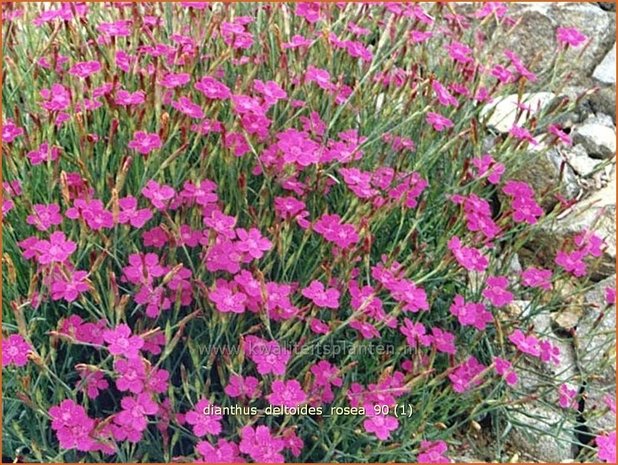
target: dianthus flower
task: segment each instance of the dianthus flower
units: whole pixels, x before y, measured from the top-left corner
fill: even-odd
[[[77,63],[69,69],[69,74],[82,78],[85,78],[95,73],[99,72],[102,68],[100,62],[96,61],[89,61],[85,62],[81,62]]]
[[[476,357],[470,356],[466,361],[457,366],[455,370],[450,374],[448,376],[452,384],[454,392],[462,393],[482,383],[482,379],[478,376],[486,367],[477,361]]]
[[[563,46],[570,46],[576,48],[578,47],[588,40],[588,37],[582,33],[576,28],[558,27],[556,31],[556,38],[559,44]]]
[[[261,425],[255,428],[248,426],[243,427],[240,432],[241,440],[239,446],[239,450],[244,453],[249,455],[255,462],[272,463],[284,463],[284,457],[281,453],[285,447],[285,443],[282,439],[273,437],[268,427],[269,426]]]
[[[202,457],[205,463],[244,463],[245,461],[239,454],[238,446],[233,442],[223,439],[219,439],[216,446],[213,445],[206,441],[201,441],[197,443],[196,448],[197,453]]]
[[[49,414],[52,420],[51,427],[56,433],[61,449],[76,449],[80,451],[89,451],[94,449],[96,442],[91,436],[95,423],[93,419],[89,418],[84,408],[76,403],[72,400],[66,399],[56,406],[49,408]]]
[[[313,301],[316,306],[324,308],[330,308],[335,309],[339,308],[339,302],[340,292],[334,288],[325,289],[324,285],[320,282],[315,280],[310,283],[310,285],[301,291],[302,295]]]
[[[443,441],[428,441],[422,440],[420,446],[419,453],[417,459],[418,463],[451,463],[450,459],[444,455],[447,450],[447,444]]]
[[[498,375],[502,376],[508,385],[514,385],[518,382],[518,377],[516,373],[512,368],[512,364],[508,361],[504,359],[498,357],[494,357],[494,367]]]
[[[521,330],[517,329],[509,335],[509,339],[517,348],[520,352],[526,353],[535,357],[540,357],[541,351],[539,344],[539,340],[533,335],[526,336]]]
[[[247,295],[241,292],[235,292],[228,283],[222,280],[217,280],[217,284],[215,288],[208,293],[208,297],[215,305],[218,311],[225,313],[229,312],[238,313],[243,313],[246,308]]]
[[[40,264],[44,265],[54,263],[63,263],[76,251],[77,247],[76,243],[70,240],[67,240],[65,235],[62,231],[58,231],[51,234],[49,240],[39,240],[34,244],[33,249],[38,255],[37,259]]]
[[[451,120],[441,115],[434,112],[428,112],[426,118],[427,123],[431,125],[436,131],[442,131],[449,128],[453,128],[454,124]]]
[[[28,362],[28,353],[31,349],[31,347],[20,334],[12,334],[7,337],[2,339],[2,366],[4,367],[12,365],[19,367],[25,366]]]
[[[497,307],[502,307],[512,302],[514,295],[507,290],[508,284],[508,279],[504,276],[489,276],[486,281],[486,287],[483,291],[482,295],[489,300],[491,304]]]
[[[205,76],[195,84],[195,88],[202,93],[209,99],[214,99],[223,100],[231,98],[232,95],[230,89],[225,85],[211,76]]]
[[[263,375],[271,373],[277,375],[284,375],[286,371],[286,366],[292,354],[286,349],[282,347],[275,341],[267,341],[255,336],[246,336],[244,344],[244,351],[248,358],[255,362],[259,373]]]
[[[192,426],[193,431],[196,436],[201,437],[208,434],[217,435],[222,431],[221,421],[223,417],[220,415],[216,415],[211,413],[206,414],[204,410],[212,405],[208,399],[202,399],[196,403],[195,408],[187,413],[185,417],[186,421]]]
[[[142,195],[150,200],[153,206],[159,210],[166,210],[176,194],[175,190],[171,186],[165,185],[161,185],[153,180],[149,180],[142,191]]]
[[[390,436],[391,432],[395,430],[399,427],[399,421],[393,416],[375,413],[374,408],[370,408],[367,410],[368,418],[363,421],[363,426],[366,432],[375,434],[378,439],[383,440],[387,440]]]
[[[113,355],[122,355],[129,359],[137,358],[142,347],[144,343],[143,338],[137,335],[133,336],[128,325],[124,324],[120,324],[114,330],[105,330],[103,333],[103,339],[108,345],[109,352]]]
[[[551,284],[552,274],[551,270],[537,268],[533,267],[529,267],[521,273],[521,281],[524,286],[531,287],[539,288],[547,290],[551,290]]]
[[[307,397],[304,391],[303,391],[299,382],[295,380],[284,381],[276,380],[271,385],[272,393],[266,397],[270,403],[270,404],[278,406],[284,406],[292,408],[300,405],[306,402]]]
[[[451,251],[460,265],[470,271],[477,271],[481,272],[488,268],[489,260],[477,249],[463,246],[459,237],[455,236],[448,241],[448,247]]]
[[[153,151],[161,148],[162,144],[161,140],[158,134],[154,133],[148,133],[144,131],[137,131],[134,135],[133,140],[129,141],[128,147],[137,151],[141,154],[146,155]]]
[[[332,215],[325,214],[318,219],[314,225],[314,231],[322,235],[328,242],[333,242],[343,249],[347,248],[355,244],[359,241],[359,237],[354,226],[350,224],[343,224],[339,215],[334,214]]]
[[[254,398],[259,395],[259,391],[258,386],[259,382],[256,377],[250,376],[244,377],[240,375],[232,375],[227,385],[224,389],[224,391],[229,397]]]
[[[481,331],[485,329],[487,324],[493,321],[491,313],[486,310],[485,306],[481,303],[476,303],[472,302],[466,303],[463,296],[459,295],[456,295],[453,303],[450,308],[450,312],[454,315],[458,317],[458,321],[465,326],[472,326]]]

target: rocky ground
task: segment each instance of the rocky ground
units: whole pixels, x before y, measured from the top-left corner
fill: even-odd
[[[581,302],[571,302],[566,295],[563,309],[552,319],[545,317],[533,321],[536,329],[555,338],[561,348],[561,363],[554,373],[543,373],[542,368],[533,366],[520,378],[532,396],[543,390],[543,378],[548,375],[569,378],[575,373],[582,383],[575,387],[583,397],[574,421],[568,420],[552,405],[533,409],[513,409],[512,419],[536,427],[537,433],[532,437],[519,432],[516,425],[503,437],[496,437],[495,429],[478,426],[468,437],[471,452],[463,454],[457,460],[474,462],[491,461],[493,457],[492,444],[503,443],[511,461],[567,462],[581,460],[581,447],[572,443],[586,443],[589,439],[588,432],[615,430],[616,419],[614,414],[608,413],[603,399],[609,394],[614,397],[616,387],[615,340],[615,306],[605,307],[604,289],[616,283],[616,175],[615,164],[616,142],[616,81],[615,4],[603,3],[518,3],[511,6],[514,15],[521,23],[518,31],[502,39],[503,45],[514,50],[534,65],[535,72],[542,72],[543,64],[552,59],[547,53],[555,48],[555,29],[558,25],[576,27],[592,39],[584,52],[573,52],[569,59],[573,69],[573,79],[557,92],[541,92],[525,95],[526,101],[534,111],[542,111],[546,106],[558,104],[566,97],[577,103],[562,124],[574,140],[570,148],[547,150],[539,133],[538,160],[535,166],[522,168],[521,177],[533,185],[537,192],[547,192],[559,186],[559,193],[566,197],[580,200],[564,213],[540,235],[538,247],[525,256],[518,257],[521,264],[542,264],[553,257],[556,249],[566,238],[584,229],[594,230],[605,239],[608,248],[593,271],[594,284]],[[514,95],[495,103],[490,123],[497,133],[505,133],[516,121],[518,96]],[[527,302],[519,301],[513,310],[522,314],[526,312]],[[559,202],[555,198],[542,206],[549,211]]]

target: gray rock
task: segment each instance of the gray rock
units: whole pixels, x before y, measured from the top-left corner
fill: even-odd
[[[616,43],[601,62],[594,70],[593,77],[597,80],[605,84],[616,84]]]
[[[568,418],[563,411],[559,411],[552,404],[544,405],[537,402],[534,406],[526,405],[517,409],[508,409],[510,419],[514,426],[509,436],[509,441],[515,448],[526,456],[530,456],[534,461],[555,463],[574,460],[576,451],[574,430],[575,426],[574,419]]]
[[[548,92],[540,92],[538,93],[526,93],[522,95],[521,100],[517,94],[512,94],[496,100],[490,104],[485,106],[481,111],[481,118],[489,116],[486,122],[487,125],[502,133],[506,133],[511,129],[514,124],[522,126],[528,117],[528,113],[521,111],[518,107],[519,102],[531,107],[530,116],[533,116],[547,106],[556,97],[555,94]]]
[[[607,86],[600,89],[596,92],[588,97],[586,101],[595,113],[602,113],[610,115],[615,121],[616,117],[616,86]]]
[[[573,133],[573,139],[575,143],[583,145],[590,157],[597,158],[605,159],[610,158],[615,155],[616,147],[616,140],[615,129],[599,124],[593,124],[586,123],[576,128]]]
[[[610,115],[600,113],[595,115],[589,115],[584,121],[585,124],[594,124],[604,126],[610,128],[615,129],[615,123],[613,119]]]
[[[525,63],[532,63],[531,67],[535,71],[539,71],[551,65],[556,49],[555,31],[558,26],[569,27],[575,27],[590,38],[590,43],[583,52],[581,48],[568,50],[564,58],[572,67],[577,82],[591,75],[595,67],[603,58],[605,54],[615,40],[615,18],[611,15],[592,4],[569,2],[518,2],[510,5],[511,16],[520,21],[519,25],[512,33],[502,39],[505,46],[514,50],[521,56]]]
[[[565,150],[562,152],[565,158],[573,170],[580,176],[587,177],[593,174],[603,162],[589,157],[586,151],[582,145],[578,144]]]
[[[616,227],[615,223],[616,207],[616,175],[614,170],[607,186],[595,192],[589,197],[579,202],[569,211],[554,221],[541,224],[530,244],[528,249],[521,251],[519,255],[523,266],[534,264],[549,267],[554,266],[554,259],[557,251],[565,241],[586,229],[592,230],[604,240],[607,245],[602,256],[589,264],[591,278],[598,281],[614,274],[616,269]]]
[[[585,305],[584,312],[577,326],[578,343],[576,348],[580,369],[585,375],[594,376],[594,379],[608,385],[616,384],[616,361],[615,354],[616,320],[615,305],[607,306],[605,298],[605,288],[610,287],[615,287],[616,275],[613,276],[597,283],[584,297]]]
[[[598,6],[602,9],[606,11],[610,11],[615,12],[616,10],[616,5],[615,0],[611,0],[613,1],[597,2]]]
[[[604,383],[594,380],[592,380],[587,383],[585,391],[585,401],[583,415],[586,420],[586,426],[594,432],[603,432],[615,430],[616,426],[616,415],[608,407],[606,400],[607,397],[615,400],[615,392],[616,386],[615,379],[613,383]]]
[[[557,148],[549,148],[541,142],[538,146],[530,146],[530,150],[535,154],[534,162],[530,165],[519,168],[514,174],[513,178],[529,183],[534,189],[536,193],[542,195],[540,203],[545,211],[549,211],[559,202],[553,194],[558,193],[567,198],[572,198],[576,197],[579,191],[575,174],[566,162],[560,153]]]

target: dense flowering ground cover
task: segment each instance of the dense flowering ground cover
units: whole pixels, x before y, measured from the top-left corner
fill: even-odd
[[[558,364],[561,354],[554,337],[535,326],[535,317],[557,312],[566,292],[578,296],[589,286],[588,273],[605,246],[590,230],[561,245],[550,267],[528,264],[514,272],[511,258],[533,242],[538,226],[553,219],[572,202],[552,192],[537,192],[515,175],[535,157],[529,148],[542,142],[551,147],[571,143],[558,121],[574,102],[565,100],[541,111],[520,100],[517,121],[508,134],[492,136],[484,109],[502,95],[561,87],[568,79],[568,65],[559,59],[568,50],[584,47],[588,38],[575,29],[559,28],[555,67],[537,75],[512,51],[495,48],[494,40],[514,25],[504,4],[491,3],[458,11],[445,4],[205,4],[3,4],[3,416],[3,455],[34,461],[236,461],[390,461],[447,462],[470,448],[464,432],[483,423],[495,432],[495,460],[509,460],[503,443],[513,425],[512,410],[550,402],[567,419],[577,417],[578,392],[567,383],[548,378],[545,390],[532,396],[523,394],[521,373],[538,366]],[[615,431],[595,431],[577,444],[582,459],[615,461]],[[515,300],[531,301],[525,312],[512,311]],[[556,200],[550,212],[540,207],[546,197]],[[606,288],[607,303],[615,301],[615,289]],[[615,408],[613,397],[607,397],[607,410]]]

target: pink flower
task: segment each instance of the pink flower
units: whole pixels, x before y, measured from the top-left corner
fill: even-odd
[[[314,224],[314,231],[322,235],[328,242],[333,242],[343,249],[347,248],[355,244],[359,241],[359,237],[354,226],[350,224],[342,224],[340,216],[335,214],[331,215],[325,214]]]
[[[82,78],[85,78],[95,73],[99,72],[102,68],[100,62],[96,61],[89,61],[85,62],[81,62],[77,63],[69,69],[69,74]]]
[[[472,326],[481,331],[485,329],[487,324],[493,321],[491,313],[486,310],[485,306],[481,303],[476,303],[472,302],[466,303],[463,296],[459,295],[455,295],[454,302],[450,307],[450,311],[453,315],[457,316],[460,323],[465,326]]]
[[[432,342],[438,352],[446,353],[454,355],[456,352],[455,339],[455,335],[436,327],[431,327],[432,338]]]
[[[196,448],[197,453],[201,455],[205,463],[244,463],[245,461],[239,454],[238,446],[233,442],[223,439],[219,439],[216,446],[211,445],[208,441],[201,441],[197,443]]]
[[[38,149],[28,152],[26,156],[27,156],[33,166],[36,166],[48,162],[55,161],[59,158],[60,154],[60,148],[53,146],[50,147],[48,143],[42,143]]]
[[[186,84],[190,81],[190,75],[187,73],[167,73],[159,80],[159,84],[163,87],[168,88],[174,88],[182,86]]]
[[[3,121],[2,128],[2,141],[6,143],[10,143],[18,137],[22,136],[24,133],[24,129],[16,125],[12,119],[8,118]]]
[[[90,290],[90,286],[88,283],[88,272],[84,271],[76,271],[68,274],[66,276],[62,275],[58,276],[53,282],[52,280],[50,287],[52,300],[58,300],[63,299],[69,302],[76,301],[80,294]]]
[[[559,347],[552,344],[548,341],[539,341],[539,345],[540,353],[539,357],[542,361],[546,362],[551,362],[555,365],[558,366],[560,362],[560,351]]]
[[[323,308],[330,308],[335,309],[339,308],[339,302],[340,292],[336,289],[332,288],[326,289],[322,283],[316,280],[315,280],[310,283],[310,285],[301,291],[302,295],[313,301],[316,306]]]
[[[318,163],[320,159],[319,145],[308,137],[306,133],[290,128],[276,135],[278,137],[277,148],[283,153],[283,161],[290,164],[295,163],[303,167],[306,167],[312,164]]]
[[[131,330],[127,324],[121,324],[112,330],[105,330],[103,333],[103,339],[108,345],[109,352],[113,355],[121,355],[129,359],[137,358],[140,350],[144,344],[143,338],[139,336],[131,336]]]
[[[585,257],[585,252],[577,250],[570,252],[566,252],[562,250],[558,250],[555,260],[555,263],[563,268],[567,272],[571,273],[574,277],[581,277],[587,274],[587,268],[586,264],[583,260]]]
[[[558,126],[554,124],[552,124],[548,126],[548,132],[552,134],[557,137],[557,139],[561,141],[564,145],[568,146],[572,145],[572,138]]]
[[[301,2],[296,4],[295,15],[302,17],[308,22],[312,24],[316,23],[320,20],[322,16],[321,9],[322,5],[318,2]]]
[[[421,323],[415,323],[408,319],[409,318],[404,318],[404,324],[399,328],[401,333],[406,336],[406,340],[408,344],[411,348],[417,348],[418,344],[424,347],[428,347],[431,344],[432,340],[431,336],[427,335],[425,326]]]
[[[512,368],[512,364],[508,361],[504,359],[498,357],[494,357],[494,366],[496,371],[499,375],[503,377],[507,384],[511,386],[516,384],[518,380],[518,377],[516,373]]]
[[[132,33],[132,21],[128,20],[120,20],[112,22],[103,22],[98,25],[97,30],[101,33],[113,37],[129,37]]]
[[[582,252],[588,255],[598,258],[602,256],[603,252],[604,243],[603,239],[596,234],[592,231],[588,230],[584,230],[573,238],[575,244],[579,249]]]
[[[195,84],[195,88],[199,91],[203,93],[207,98],[212,99],[218,99],[223,100],[231,98],[232,94],[229,88],[225,85],[212,77],[208,76],[204,76],[202,79]]]
[[[271,373],[277,375],[284,375],[286,371],[286,366],[292,354],[286,349],[282,347],[275,341],[267,341],[255,336],[247,336],[244,340],[244,351],[248,358],[255,362],[259,373],[263,375]]]
[[[51,234],[49,241],[47,240],[39,240],[34,244],[33,249],[38,255],[37,259],[40,264],[44,265],[54,263],[62,263],[66,261],[72,253],[76,251],[77,247],[76,243],[66,239],[65,233],[58,231]]]
[[[452,106],[456,107],[460,104],[455,97],[438,81],[434,80],[432,83],[432,88],[436,95],[441,105],[448,106]]]
[[[114,102],[118,105],[125,106],[133,106],[143,104],[145,101],[145,93],[142,91],[136,91],[132,93],[126,90],[122,89],[117,92]]]
[[[148,209],[137,209],[138,200],[131,196],[128,196],[123,198],[119,199],[118,203],[120,210],[118,217],[118,222],[121,224],[125,224],[129,223],[133,228],[142,228],[153,216],[152,212]]]
[[[258,384],[259,384],[258,380],[254,377],[250,376],[244,377],[240,375],[232,375],[227,386],[224,388],[224,392],[230,397],[253,398],[257,397],[259,394]]]
[[[469,63],[475,60],[470,56],[472,53],[472,49],[461,43],[454,40],[451,44],[444,46],[453,60],[463,64]]]
[[[534,198],[534,191],[527,183],[519,181],[508,180],[503,188],[503,192],[512,198],[513,220],[518,223],[523,222],[530,224],[535,224],[538,218],[543,214],[543,210],[541,208],[536,202]]]
[[[287,93],[277,82],[273,81],[262,82],[261,80],[256,79],[253,84],[255,90],[263,96],[264,100],[267,105],[273,105],[277,103],[277,101],[287,98]]]
[[[523,285],[530,287],[541,288],[547,290],[551,290],[551,286],[552,272],[549,270],[536,268],[534,267],[529,267],[521,273],[521,280]]]
[[[559,387],[559,405],[564,409],[577,409],[576,397],[578,392],[577,389],[571,388],[568,384],[564,383]]]
[[[63,219],[61,214],[59,205],[55,204],[46,205],[40,204],[35,204],[33,207],[33,213],[26,218],[26,222],[31,225],[33,225],[40,231],[44,231],[55,225],[60,225]]]
[[[171,186],[165,185],[161,185],[153,180],[149,180],[143,189],[142,194],[151,201],[152,205],[159,210],[166,210],[176,194],[175,190]]]
[[[239,446],[239,450],[244,453],[249,455],[256,463],[284,463],[284,457],[281,453],[285,446],[285,440],[273,437],[269,430],[268,426],[260,425],[255,428],[248,426],[243,427],[240,432],[241,440]]]
[[[368,409],[368,418],[363,421],[363,428],[369,433],[374,433],[379,440],[387,440],[390,436],[391,432],[397,429],[399,425],[397,418],[389,415],[375,414],[373,408]]]
[[[325,90],[331,90],[335,87],[330,81],[330,75],[327,70],[316,68],[310,64],[305,75],[305,80],[308,82],[314,82],[320,87]]]
[[[96,442],[91,436],[95,423],[93,419],[89,418],[84,408],[73,401],[74,400],[67,399],[60,403],[60,405],[54,406],[49,409],[49,414],[52,420],[51,425],[56,434],[62,449],[76,449],[82,451],[89,451],[95,448]]]
[[[5,338],[2,339],[2,366],[4,367],[12,365],[19,367],[25,366],[28,362],[27,354],[31,351],[31,347],[20,334],[12,334]]]
[[[217,285],[213,290],[208,293],[208,298],[215,304],[218,311],[225,313],[229,312],[238,313],[243,313],[246,308],[247,295],[241,292],[235,292],[229,287],[224,286],[225,281],[219,280],[218,281]]]
[[[162,143],[160,138],[158,134],[154,133],[149,133],[142,131],[137,131],[134,135],[133,140],[129,141],[128,147],[135,150],[144,155],[148,154],[154,150],[160,149],[162,147]]]
[[[172,102],[172,106],[177,110],[190,117],[196,119],[204,119],[205,115],[201,107],[188,98],[183,96],[177,101]]]
[[[295,380],[284,381],[276,380],[271,385],[272,393],[266,397],[270,403],[270,404],[278,406],[286,406],[291,408],[296,407],[306,402],[307,397],[304,391],[303,391],[299,382]]]
[[[517,348],[520,352],[526,353],[535,357],[540,357],[541,351],[539,344],[539,340],[533,335],[526,336],[521,330],[517,329],[509,335],[509,339]]]
[[[185,417],[186,421],[192,426],[193,431],[196,436],[201,437],[209,434],[216,435],[220,434],[222,430],[221,421],[223,417],[221,415],[217,415],[210,413],[206,415],[206,409],[212,405],[210,401],[206,399],[202,399],[195,405],[194,409],[188,412]]]
[[[507,278],[503,276],[489,276],[486,281],[486,287],[483,291],[482,295],[489,300],[491,304],[497,307],[502,307],[512,302],[514,295],[506,289],[509,283]]]
[[[124,359],[117,359],[114,364],[115,371],[120,375],[116,382],[117,390],[124,391],[129,391],[135,394],[141,393],[144,389],[144,385],[146,378],[146,368],[142,359],[137,357],[126,360]]]
[[[272,248],[272,243],[267,239],[263,237],[258,229],[252,228],[248,231],[237,227],[236,232],[239,241],[236,244],[236,249],[247,254],[254,259],[261,259],[264,253]]]
[[[100,392],[109,388],[109,384],[105,378],[103,371],[91,371],[88,369],[79,369],[80,379],[78,385],[78,389],[86,393],[89,399],[95,399],[99,396]]]
[[[603,460],[608,463],[617,463],[616,458],[616,431],[605,434],[597,436],[595,439],[598,449],[597,455],[600,460]]]
[[[496,163],[492,156],[487,154],[479,158],[473,158],[472,163],[477,170],[477,176],[481,177],[487,175],[488,182],[494,185],[498,184],[505,170],[505,166],[500,163]]]
[[[462,393],[482,383],[482,379],[478,375],[483,372],[486,367],[478,362],[477,358],[470,356],[466,361],[457,366],[455,370],[450,374],[448,376],[452,383],[453,390],[458,393]]]
[[[613,287],[606,287],[605,290],[605,295],[606,303],[609,305],[615,305],[616,301],[616,289]]]
[[[427,112],[426,119],[427,123],[431,125],[436,131],[442,131],[449,128],[453,128],[454,124],[451,120],[443,116],[433,112]]]
[[[477,271],[482,272],[488,267],[489,261],[479,250],[463,246],[460,239],[456,236],[453,236],[448,243],[448,247],[451,251],[460,265],[470,271]]]
[[[420,463],[451,463],[450,459],[444,455],[447,450],[447,444],[443,441],[428,441],[422,440],[420,446],[419,453],[416,460]]]
[[[576,28],[572,28],[558,27],[556,31],[556,38],[558,43],[564,46],[570,46],[576,48],[578,47],[588,40],[588,37],[582,33]]]
[[[50,89],[42,89],[40,94],[44,101],[41,106],[49,111],[65,111],[71,106],[71,94],[65,87],[60,84],[53,84]]]
[[[116,415],[115,420],[119,425],[125,426],[140,432],[144,431],[148,425],[147,415],[155,415],[159,409],[157,404],[152,399],[150,393],[142,393],[134,397],[126,396],[122,398],[121,403],[122,410]]]
[[[521,141],[525,141],[533,145],[538,145],[538,141],[534,138],[526,128],[515,125],[509,130],[509,134],[513,137]]]
[[[159,257],[153,253],[148,253],[146,254],[131,254],[128,259],[129,265],[123,268],[123,279],[134,284],[142,284],[148,286],[153,284],[154,278],[158,278],[163,276],[168,272],[168,268],[160,265],[159,262]]]

